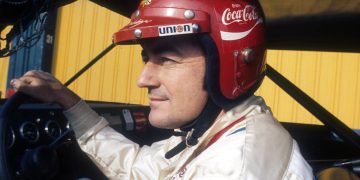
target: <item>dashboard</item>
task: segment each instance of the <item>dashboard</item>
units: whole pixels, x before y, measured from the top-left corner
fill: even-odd
[[[70,124],[64,116],[60,107],[54,104],[26,104],[21,106],[17,112],[12,114],[10,125],[8,128],[6,143],[8,149],[27,148],[35,147],[40,144],[49,144],[66,132],[71,129]],[[161,130],[150,126],[147,117],[150,109],[146,106],[137,105],[121,104],[110,103],[88,102],[89,105],[100,115],[106,118],[114,129],[126,135],[131,139],[137,139],[137,135],[140,135],[144,133],[150,133],[156,131],[152,139],[139,140],[140,145],[149,144],[160,139],[167,138],[170,134],[170,130]]]
[[[29,170],[23,168],[25,154],[30,151],[42,146],[49,146],[60,137],[65,134],[67,135],[56,149],[59,163],[59,169],[55,179],[79,179],[83,178],[98,179],[106,179],[91,161],[80,149],[71,130],[71,127],[68,121],[64,116],[60,107],[54,104],[35,104],[24,104],[15,112],[11,114],[6,136],[7,156],[8,162],[16,179],[22,179],[24,172]],[[124,104],[96,102],[87,102],[98,114],[106,118],[109,122],[110,126],[130,139],[141,145],[149,145],[153,142],[167,138],[171,135],[172,130],[163,130],[152,127],[149,123],[147,118],[149,111],[149,107],[145,106]],[[32,154],[32,159],[36,156]],[[46,157],[47,160],[52,157]]]

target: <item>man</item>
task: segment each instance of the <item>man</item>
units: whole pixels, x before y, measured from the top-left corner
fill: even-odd
[[[174,136],[169,139],[155,143],[149,147],[140,147],[109,127],[108,122],[93,111],[75,94],[46,72],[30,71],[22,77],[11,82],[15,88],[42,100],[61,104],[66,109],[64,113],[72,125],[80,146],[110,179],[276,179],[313,179],[311,169],[301,155],[296,143],[274,118],[261,97],[252,96],[261,83],[265,73],[264,20],[263,13],[258,1],[242,0],[184,0],[180,1],[160,0],[148,0],[141,3],[138,10],[134,13],[129,24],[114,35],[114,42],[120,44],[139,43],[143,49],[142,54],[145,66],[138,80],[138,87],[148,88],[148,96],[151,110],[149,116],[150,123],[156,127],[174,129]]]

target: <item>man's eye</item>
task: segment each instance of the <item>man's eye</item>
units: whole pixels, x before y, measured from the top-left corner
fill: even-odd
[[[162,63],[171,62],[175,62],[175,61],[169,58],[164,57],[160,57],[159,59]]]

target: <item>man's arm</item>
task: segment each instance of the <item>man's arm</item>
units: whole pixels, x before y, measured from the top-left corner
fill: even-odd
[[[131,141],[110,127],[108,122],[91,109],[84,101],[81,101],[63,113],[71,123],[73,129],[76,134],[77,140],[82,150],[88,154],[88,155],[109,179],[152,179],[158,176],[159,168],[161,166],[165,166],[168,164],[164,159],[164,152],[161,145],[165,142],[159,142],[154,144],[150,147],[147,146],[140,148],[139,145]]]
[[[140,148],[139,145],[129,140],[122,135],[111,128],[106,120],[94,111],[77,95],[69,89],[63,86],[58,80],[48,73],[40,71],[29,71],[23,76],[17,79],[12,79],[11,84],[14,88],[42,101],[59,104],[65,109],[64,114],[69,121],[74,131],[79,144],[82,149],[98,166],[110,179],[152,179],[158,171],[160,161],[153,161],[157,158],[163,159],[164,155],[159,149],[163,146],[158,142],[151,147],[146,147]]]

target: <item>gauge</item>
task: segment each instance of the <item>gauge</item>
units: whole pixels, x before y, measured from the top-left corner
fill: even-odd
[[[10,128],[12,127],[8,128],[6,136],[6,145],[9,150],[14,144],[15,142],[15,134],[12,128]]]
[[[66,125],[66,129],[71,129],[71,126],[69,122],[67,122]]]
[[[60,137],[61,133],[62,133],[61,128],[58,122],[54,121],[55,120],[51,120],[47,122],[45,126],[45,131],[50,138],[55,139],[59,137]]]
[[[20,130],[20,136],[25,140],[30,143],[34,143],[38,141],[39,137],[39,130],[36,124],[29,122],[25,122],[21,125]]]

